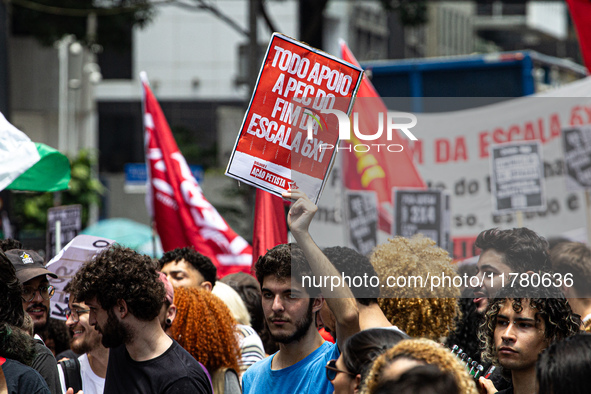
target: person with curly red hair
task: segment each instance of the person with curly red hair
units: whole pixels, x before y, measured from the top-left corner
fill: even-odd
[[[216,296],[206,291],[196,287],[176,287],[174,298],[177,309],[176,316],[169,331],[170,336],[175,340],[197,360],[205,366],[212,376],[213,385],[215,394],[231,393],[241,389],[237,375],[239,369],[240,351],[235,330],[236,323],[227,306]]]

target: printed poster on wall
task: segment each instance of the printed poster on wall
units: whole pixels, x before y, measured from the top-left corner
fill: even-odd
[[[581,126],[581,127],[565,129],[562,132],[566,184],[567,190],[583,190],[591,188],[591,126]]]
[[[377,203],[377,194],[372,191],[346,191],[346,207],[347,223],[349,242],[348,244],[359,253],[367,256],[371,253],[377,244],[378,216]]]
[[[321,116],[321,110],[338,110],[349,115],[362,75],[362,69],[276,32],[272,37],[245,117],[226,171],[226,175],[279,196],[288,189],[301,188],[315,204],[318,200],[336,153],[336,149],[321,149],[324,144],[338,146],[338,116]]]
[[[499,213],[504,212],[542,210],[546,208],[543,174],[544,174],[541,153],[541,145],[537,140],[527,142],[516,142],[491,146],[491,181],[493,204],[494,211]]]

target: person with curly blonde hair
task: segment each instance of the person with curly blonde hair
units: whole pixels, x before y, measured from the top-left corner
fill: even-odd
[[[212,376],[213,385],[215,394],[222,394],[225,390],[219,391],[219,384],[224,381],[226,372],[230,370],[237,373],[239,369],[240,352],[235,330],[235,321],[230,311],[223,301],[209,292],[196,287],[176,287],[174,298],[177,308],[177,313],[169,332],[170,336],[175,340],[197,360],[205,366]]]
[[[383,381],[388,380],[396,380],[405,372],[416,366],[426,364],[435,365],[445,372],[452,373],[460,394],[477,394],[478,392],[474,381],[469,375],[466,369],[450,351],[445,347],[431,340],[425,339],[413,339],[402,341],[388,350],[377,358],[373,364],[363,386],[362,394],[373,394]]]
[[[370,258],[372,264],[379,277],[382,284],[379,302],[380,307],[389,321],[412,337],[421,337],[438,340],[452,332],[460,316],[460,310],[457,298],[460,296],[459,288],[453,286],[453,279],[457,274],[451,264],[451,259],[446,251],[436,246],[434,241],[419,234],[411,238],[395,237],[376,247]],[[447,280],[431,289],[431,281],[428,277],[436,277],[440,279],[442,275],[450,278],[449,284]]]

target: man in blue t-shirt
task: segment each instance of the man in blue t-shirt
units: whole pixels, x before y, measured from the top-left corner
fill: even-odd
[[[325,365],[332,359],[338,358],[339,352],[337,345],[325,342],[316,329],[315,317],[325,301],[335,315],[338,345],[342,345],[347,338],[359,331],[358,311],[354,297],[349,288],[345,285],[330,289],[331,281],[319,280],[328,276],[340,276],[340,274],[313,241],[308,231],[309,226],[317,208],[302,192],[295,190],[283,194],[285,198],[297,199],[290,209],[288,223],[297,244],[281,244],[270,250],[255,263],[255,272],[262,289],[262,304],[266,320],[272,339],[279,343],[280,350],[272,356],[258,362],[249,368],[243,376],[243,394],[260,393],[270,394],[275,393],[332,393],[333,389],[325,374]],[[325,299],[320,291],[330,297]]]

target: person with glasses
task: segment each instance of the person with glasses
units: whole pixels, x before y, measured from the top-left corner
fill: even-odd
[[[0,301],[0,339],[0,389],[4,384],[8,393],[26,394],[31,393],[46,394],[50,392],[44,379],[29,365],[34,356],[32,351],[33,345],[33,340],[27,333],[17,328],[23,326],[25,313],[22,308],[21,297],[21,286],[16,277],[14,268],[1,249],[0,252]]]
[[[21,297],[23,310],[33,319],[35,344],[35,358],[32,367],[40,373],[47,383],[52,394],[61,394],[57,362],[51,351],[47,348],[39,334],[46,328],[50,314],[50,300],[56,290],[49,283],[47,276],[58,278],[56,274],[46,269],[44,262],[40,255],[31,250],[17,249],[5,250],[6,256],[15,269],[17,278],[21,282],[23,289]]]
[[[89,318],[90,307],[78,299],[68,283],[63,291],[69,294],[66,325],[70,334],[70,349],[81,356],[76,358],[60,361],[58,366],[61,386],[63,393],[72,386],[74,393],[81,389],[86,394],[102,394],[104,390],[105,380],[110,350],[101,344],[102,335],[90,325]]]
[[[349,338],[345,343],[343,347],[342,352],[338,359],[330,360],[325,367],[327,379],[333,384],[335,394],[355,394],[361,391],[362,385],[373,362],[377,357],[388,349],[401,341],[410,337],[395,327],[388,328],[375,328],[363,330]]]
[[[57,275],[46,269],[43,259],[35,252],[30,250],[16,249],[6,251],[6,255],[14,266],[17,276],[23,287],[22,302],[23,300],[23,309],[30,315],[33,320],[35,333],[39,334],[47,325],[50,313],[50,300],[56,290],[50,285],[46,275],[57,279]]]

